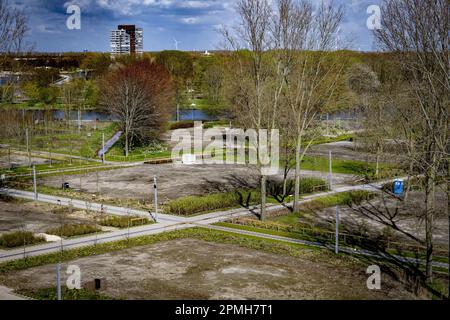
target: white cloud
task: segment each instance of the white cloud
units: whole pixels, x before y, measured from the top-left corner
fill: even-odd
[[[199,17],[184,17],[186,18],[181,18],[179,21],[184,24],[198,24],[200,21]]]

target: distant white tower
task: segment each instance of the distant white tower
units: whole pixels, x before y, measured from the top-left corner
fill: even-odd
[[[178,41],[174,38],[173,38],[175,46],[175,50],[177,50],[178,52],[179,48],[178,46],[183,42]]]

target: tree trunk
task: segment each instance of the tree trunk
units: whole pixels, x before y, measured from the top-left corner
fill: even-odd
[[[261,203],[260,216],[260,220],[263,221],[266,219],[266,195],[267,191],[266,186],[267,180],[267,176],[263,175],[261,177]]]
[[[285,172],[283,180],[283,201],[287,196],[287,172]]]
[[[429,165],[425,179],[426,188],[425,213],[426,245],[426,276],[427,280],[432,280],[433,273],[433,269],[432,265],[433,261],[433,222],[435,206],[435,183],[436,185],[435,176],[434,163]]]
[[[286,147],[285,150],[285,162],[284,166],[283,185],[283,201],[286,199],[287,195],[287,183],[289,171],[289,158],[288,147]]]
[[[448,160],[447,161],[447,177],[446,181],[447,187],[447,200],[448,204],[447,207],[448,225],[449,235],[449,243],[448,256],[449,260],[448,260],[450,263],[450,164]],[[450,298],[450,269],[449,267],[448,274],[448,293],[447,297]]]
[[[411,187],[411,181],[413,174],[413,161],[410,161],[410,164],[408,176],[406,187],[404,199],[405,203],[407,201]]]
[[[378,178],[379,174],[379,164],[380,156],[378,152],[377,151],[376,160],[376,164],[375,177]]]
[[[300,190],[300,163],[301,143],[301,139],[299,136],[297,139],[296,153],[295,174],[295,183],[294,200],[293,209],[294,213],[298,212],[299,210]]]
[[[125,157],[127,157],[128,159],[129,153],[129,144],[128,129],[126,129],[125,138]]]

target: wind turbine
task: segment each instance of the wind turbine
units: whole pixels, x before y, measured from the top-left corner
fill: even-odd
[[[182,43],[183,42],[178,41],[174,38],[173,38],[175,45],[176,50],[178,51],[178,45]]]
[[[339,26],[336,33],[336,40],[335,49],[336,51],[340,50],[341,40],[341,27]]]

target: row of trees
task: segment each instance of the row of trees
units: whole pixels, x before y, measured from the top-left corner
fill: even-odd
[[[385,119],[386,127],[391,129],[391,136],[406,153],[405,161],[411,175],[421,175],[424,179],[426,197],[424,216],[426,237],[425,244],[427,248],[426,261],[426,277],[431,280],[433,273],[433,234],[436,203],[436,189],[438,185],[446,184],[448,196],[449,184],[450,112],[450,2],[446,0],[384,0],[382,8],[383,28],[374,33],[382,50],[395,53],[393,61],[401,72],[390,77],[383,85],[380,96],[383,103],[383,109],[388,115]]]
[[[379,172],[378,164],[384,149],[388,147],[396,153],[410,176],[420,176],[424,178],[426,198],[424,211],[426,256],[426,278],[431,280],[433,273],[433,220],[435,212],[435,191],[438,185],[446,184],[448,194],[449,162],[450,86],[449,82],[450,54],[448,30],[450,30],[450,3],[446,0],[384,0],[382,8],[383,28],[374,33],[381,50],[390,54],[378,54],[377,59],[367,54],[366,63],[357,63],[344,51],[337,50],[337,33],[343,17],[343,9],[332,2],[322,2],[315,7],[310,0],[276,0],[275,5],[269,0],[239,0],[237,6],[239,22],[233,29],[223,30],[224,39],[233,52],[225,61],[225,93],[239,125],[256,129],[280,129],[287,173],[292,165],[295,171],[294,211],[298,211],[301,162],[304,155],[316,134],[317,116],[341,104],[350,102],[364,110],[365,134],[377,159],[376,176]],[[261,173],[261,219],[265,219],[266,177]]]
[[[275,8],[269,0],[239,0],[237,6],[239,23],[235,28],[223,31],[224,39],[233,52],[226,67],[228,100],[233,107],[237,123],[245,128],[262,129],[280,129],[285,151],[286,167],[289,168],[294,160],[295,176],[294,208],[297,212],[300,195],[300,166],[303,157],[308,148],[307,141],[313,141],[318,115],[330,109],[343,96],[340,87],[346,81],[342,81],[347,62],[344,56],[332,51],[336,45],[336,35],[343,16],[343,9],[332,2],[328,4],[322,2],[316,9],[311,1],[277,0]],[[267,177],[261,172],[261,219],[265,218],[266,189]],[[264,164],[259,163],[260,170]],[[254,146],[259,153],[258,146]]]

